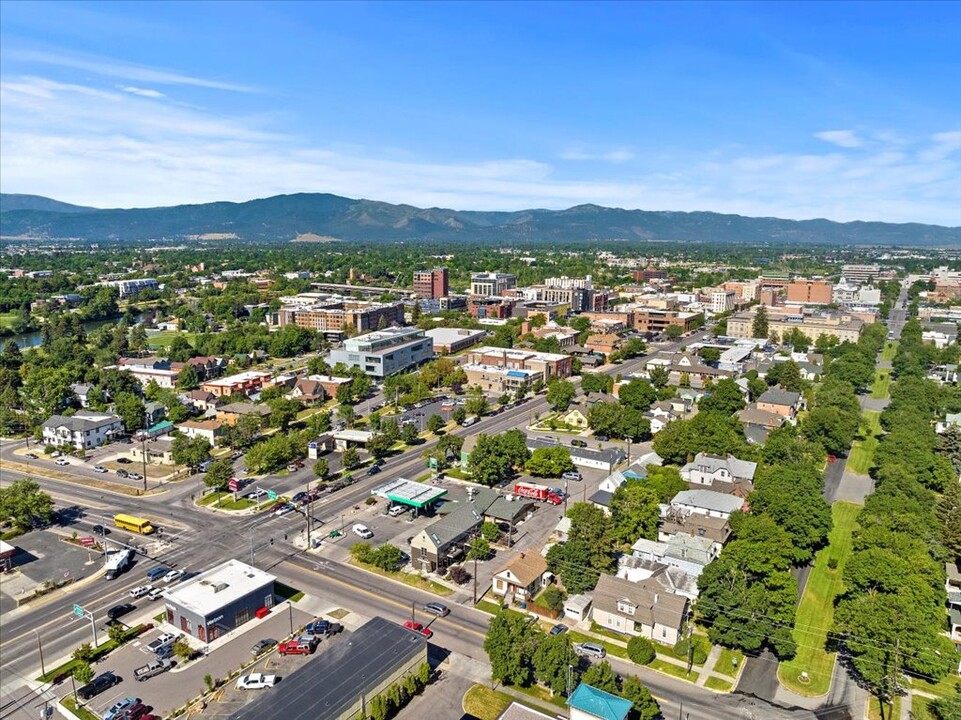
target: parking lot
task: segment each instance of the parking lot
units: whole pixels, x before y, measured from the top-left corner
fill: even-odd
[[[252,659],[251,648],[256,641],[266,638],[281,639],[289,634],[291,623],[295,629],[310,621],[312,616],[296,608],[289,612],[286,604],[276,607],[270,615],[262,620],[251,620],[224,640],[223,644],[214,643],[207,655],[142,682],[134,680],[134,670],[155,658],[147,649],[147,644],[162,633],[157,628],[111,654],[93,668],[97,674],[109,671],[122,678],[121,682],[86,703],[87,708],[98,715],[125,696],[140,698],[144,704],[152,706],[154,714],[165,716],[205,690],[204,675],[209,674],[216,679],[221,679]],[[250,672],[260,669],[281,675],[292,670],[306,659],[301,656],[280,657],[276,652],[270,652]],[[336,642],[345,637],[346,632],[336,638],[323,640],[318,648],[321,653],[329,642]],[[72,693],[71,683],[61,683],[60,697]],[[231,685],[224,694],[243,692],[234,690]],[[162,603],[155,603],[158,612],[163,609]],[[199,649],[203,647],[194,639],[195,646]]]

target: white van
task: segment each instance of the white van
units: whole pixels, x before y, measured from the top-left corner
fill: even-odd
[[[374,535],[373,533],[366,525],[358,523],[358,524],[353,525],[352,530],[355,534],[362,538],[367,539],[371,539]]]

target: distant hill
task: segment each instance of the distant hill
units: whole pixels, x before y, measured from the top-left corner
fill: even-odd
[[[45,239],[76,238],[93,242],[171,239],[217,235],[232,238],[224,241],[290,241],[309,234],[349,241],[418,241],[508,243],[518,241],[563,242],[609,240],[744,243],[900,245],[961,245],[961,229],[929,225],[862,222],[839,223],[821,219],[800,221],[727,215],[710,212],[677,212],[629,210],[584,204],[560,211],[536,209],[511,212],[458,211],[353,199],[327,194],[292,194],[240,203],[223,202],[142,209],[104,209],[77,208],[36,196],[0,195],[0,232],[1,236]],[[37,205],[52,204],[46,207],[23,207],[26,197]]]
[[[64,213],[78,213],[92,211],[96,208],[75,205],[36,195],[22,194],[0,194],[0,213],[19,210],[38,211]]]

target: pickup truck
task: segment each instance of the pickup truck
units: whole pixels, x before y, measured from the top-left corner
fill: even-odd
[[[276,682],[276,675],[265,675],[261,673],[252,673],[252,674],[238,678],[236,685],[236,689],[261,689],[273,687]]]
[[[175,641],[177,636],[172,633],[164,633],[146,646],[148,651],[154,653],[158,651],[161,648]]]
[[[312,654],[316,647],[318,642],[317,636],[312,635],[304,635],[298,638],[278,644],[278,653],[282,655],[298,654],[305,655]]]
[[[135,669],[134,676],[137,681],[144,681],[150,678],[163,673],[172,668],[174,664],[172,660],[168,659],[154,660],[139,668]]]

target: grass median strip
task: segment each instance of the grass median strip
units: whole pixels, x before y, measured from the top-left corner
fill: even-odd
[[[852,551],[852,535],[857,526],[856,519],[861,507],[853,503],[837,502],[832,507],[833,526],[829,536],[829,544],[817,554],[797,611],[793,636],[798,646],[797,654],[792,660],[781,663],[777,672],[780,682],[792,691],[805,696],[819,696],[829,692],[836,656],[825,649],[828,632],[833,622],[834,600],[843,590],[842,578],[844,567]]]
[[[706,687],[713,690],[725,692],[729,692],[733,689],[733,684],[726,680],[712,676],[708,678],[705,684]]]
[[[399,581],[411,586],[433,593],[440,596],[446,596],[452,594],[453,590],[446,586],[441,584],[411,573],[395,571],[386,571],[369,564],[363,563],[351,558],[349,563],[366,571]]]
[[[846,463],[846,470],[861,474],[867,474],[872,466],[874,454],[879,444],[877,436],[881,433],[880,418],[880,413],[875,411],[865,411],[863,414],[864,422],[867,432],[863,439],[855,441]]]
[[[875,375],[870,395],[871,399],[883,399],[888,397],[891,381],[891,369],[877,368],[875,371]]]

